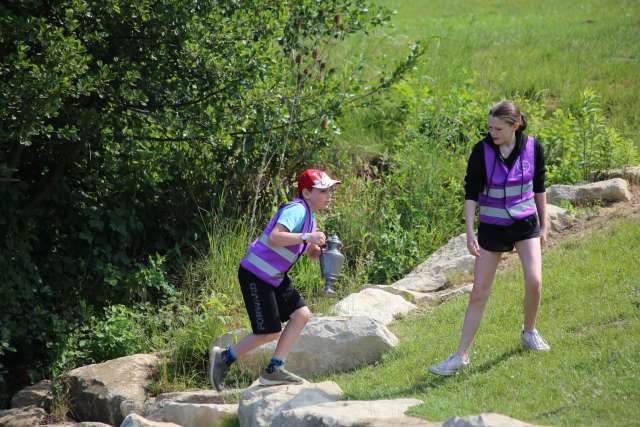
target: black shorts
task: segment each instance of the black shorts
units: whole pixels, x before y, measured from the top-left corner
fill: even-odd
[[[540,236],[540,230],[537,215],[532,215],[521,220],[516,220],[512,225],[506,226],[497,225],[480,222],[478,228],[478,243],[483,249],[493,252],[508,252],[514,249],[515,242],[535,238]]]
[[[298,309],[306,306],[305,301],[295,288],[287,274],[280,286],[276,287],[264,282],[252,273],[240,266],[238,273],[239,281],[246,309],[250,318],[253,334],[267,334],[280,332],[282,328],[282,323],[288,321],[291,314]]]

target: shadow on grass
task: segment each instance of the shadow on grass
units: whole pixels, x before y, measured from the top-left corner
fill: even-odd
[[[425,373],[424,381],[420,377],[412,387],[398,388],[390,387],[373,393],[369,398],[371,400],[390,399],[394,398],[411,396],[417,394],[428,393],[437,389],[453,381],[465,381],[477,375],[484,374],[514,356],[521,354],[526,351],[522,347],[518,346],[476,367],[472,367],[456,375],[450,376],[440,376],[429,373]],[[354,398],[350,395],[349,398]]]

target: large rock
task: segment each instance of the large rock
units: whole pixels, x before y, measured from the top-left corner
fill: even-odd
[[[161,419],[162,421],[175,423],[185,427],[214,427],[223,426],[226,420],[235,417],[238,412],[238,404],[213,404],[185,403],[169,402],[164,405],[161,410],[155,413],[154,419]]]
[[[256,383],[243,392],[240,403],[238,412],[240,427],[265,427],[274,426],[273,420],[284,411],[339,400],[344,394],[337,384],[330,381],[318,383],[310,383],[306,382],[300,385],[289,385],[266,387],[262,387]]]
[[[564,200],[576,205],[584,205],[596,202],[607,201],[611,202],[628,201],[632,198],[628,188],[628,183],[624,179],[618,178],[614,178],[608,180],[573,186],[569,185],[553,185],[547,189],[547,199],[549,203],[558,204]]]
[[[334,314],[348,316],[368,316],[385,325],[389,324],[398,316],[404,315],[418,307],[407,301],[402,296],[391,294],[380,289],[370,288],[366,288],[359,292],[352,294],[335,304],[331,309]]]
[[[475,259],[468,251],[466,244],[466,235],[462,234],[450,240],[446,245],[445,245],[435,252],[424,262],[418,266],[406,276],[398,281],[392,284],[391,287],[400,291],[409,291],[421,293],[434,292],[448,286],[450,281],[459,277],[472,275],[474,267]]]
[[[49,411],[51,407],[53,396],[51,382],[48,380],[44,380],[25,388],[16,393],[11,400],[11,404],[12,408],[16,408],[34,405],[35,406],[45,409],[45,411]]]
[[[311,319],[304,329],[295,345],[286,362],[287,369],[299,375],[308,376],[347,371],[378,361],[383,353],[398,345],[398,339],[382,324],[367,316],[335,316],[331,317],[316,317]],[[255,352],[254,356],[263,357],[265,353],[269,355],[273,353],[276,346],[276,341],[259,347]]]
[[[404,415],[408,408],[422,403],[422,401],[414,399],[398,399],[396,400],[362,401],[339,401],[300,407],[284,411],[274,418],[271,426],[276,427],[314,427],[318,426],[329,427],[361,427],[371,425],[399,426],[403,425],[422,426],[432,426],[441,425],[426,422],[417,418]]]
[[[558,206],[551,204],[547,204],[547,219],[553,231],[559,232],[567,228],[570,224],[570,216],[567,210]]]
[[[138,354],[108,361],[103,363],[90,365],[75,369],[64,375],[63,379],[71,411],[79,421],[98,421],[118,426],[128,414],[133,413],[143,414],[146,397],[146,388],[152,379],[159,361],[159,356],[147,354]]]
[[[148,403],[145,413],[146,418],[153,420],[171,422],[187,427],[212,426],[222,425],[227,418],[234,417],[237,413],[238,405],[232,402],[236,402],[241,390],[226,390],[219,392],[212,390],[202,390],[191,392],[178,392],[161,394]]]
[[[454,417],[444,422],[442,427],[536,427],[536,425],[527,423],[511,418],[507,416],[495,413],[481,413],[483,414],[460,417]]]
[[[548,203],[555,204],[559,204],[563,201],[570,202],[571,204],[575,204],[576,198],[577,186],[571,185],[557,184],[546,188],[546,199]]]
[[[172,423],[161,422],[149,420],[137,414],[129,414],[123,421],[120,427],[181,427],[180,425]]]
[[[615,178],[621,178],[631,183],[636,185],[640,184],[640,165],[636,166],[628,166],[618,169],[607,170],[593,174],[593,178],[600,180]]]
[[[40,425],[46,416],[45,410],[36,406],[28,406],[24,407],[20,407],[6,410],[0,410],[0,427],[31,427]]]

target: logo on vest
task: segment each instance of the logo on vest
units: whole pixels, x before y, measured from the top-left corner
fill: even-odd
[[[522,162],[516,161],[516,169],[518,172],[527,173],[531,170],[531,163],[527,160],[523,160]]]

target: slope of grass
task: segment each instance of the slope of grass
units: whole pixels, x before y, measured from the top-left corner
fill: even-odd
[[[417,40],[425,40],[428,46],[424,61],[416,73],[427,80],[434,89],[446,92],[447,88],[471,78],[497,100],[517,93],[529,96],[544,96],[550,108],[576,105],[583,88],[592,87],[603,99],[603,105],[613,125],[635,139],[639,136],[640,120],[640,85],[637,78],[640,73],[640,2],[629,0],[588,0],[577,2],[567,0],[503,1],[455,0],[409,0],[405,1],[380,0],[376,2],[398,12],[392,19],[394,26],[375,36],[353,38],[350,49],[379,59],[367,63],[373,76],[388,63],[406,54],[409,45]],[[349,49],[342,57],[356,58]]]
[[[451,416],[493,411],[538,424],[553,425],[638,425],[640,421],[640,327],[640,220],[636,218],[615,222],[609,229],[576,237],[544,253],[543,298],[538,328],[551,344],[552,352],[544,354],[523,351],[518,340],[522,319],[522,275],[520,269],[499,273],[471,355],[473,366],[466,372],[446,379],[426,373],[426,367],[447,357],[456,347],[467,298],[460,298],[426,313],[398,322],[393,329],[402,342],[377,365],[334,377],[350,399],[380,399],[410,397],[422,399],[425,403],[412,409],[412,414],[429,420],[442,420]]]

